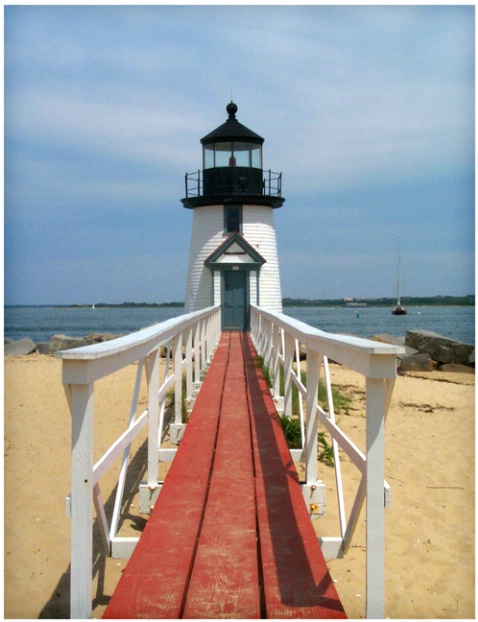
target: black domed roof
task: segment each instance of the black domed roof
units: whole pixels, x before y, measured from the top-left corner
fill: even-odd
[[[202,138],[200,142],[203,144],[218,142],[228,140],[236,140],[250,142],[258,144],[263,144],[265,139],[254,132],[237,121],[235,115],[238,109],[237,105],[231,101],[226,107],[229,117],[226,122]]]

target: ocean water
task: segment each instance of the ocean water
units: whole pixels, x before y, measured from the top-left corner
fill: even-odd
[[[324,331],[333,333],[350,334],[369,339],[375,335],[384,333],[399,337],[404,336],[407,330],[423,329],[432,331],[457,341],[475,345],[475,307],[434,307],[419,307],[407,307],[407,315],[401,316],[393,316],[390,308],[369,307],[323,308],[290,307],[284,309],[284,313]]]
[[[180,315],[184,313],[184,307],[131,308],[41,307],[34,306],[30,307],[6,306],[4,310],[4,336],[10,338],[17,339],[27,336],[37,343],[49,341],[54,334],[64,334],[70,336],[85,336],[92,332],[123,334],[127,334]]]
[[[471,344],[475,344],[475,307],[408,307],[408,314],[404,316],[393,316],[389,308],[368,307],[344,308],[288,307],[283,310],[285,314],[327,332],[343,334],[351,334],[366,338],[382,333],[387,333],[396,336],[404,336],[407,330],[418,329],[430,330],[458,341]],[[92,332],[106,332],[118,334],[126,334],[185,313],[183,307],[133,308],[104,308],[20,307],[6,306],[4,310],[4,331],[5,337],[17,339],[27,336],[36,342],[49,341],[54,334],[65,334],[71,336],[84,336]]]

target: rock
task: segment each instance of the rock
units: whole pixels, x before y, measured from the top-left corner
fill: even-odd
[[[84,346],[89,345],[88,339],[85,337],[72,337],[64,335],[54,335],[51,340],[50,345],[51,353],[53,353],[62,350],[70,349]]]
[[[4,345],[4,355],[24,355],[32,353],[36,350],[36,344],[28,337],[21,338],[23,339],[13,341]]]
[[[162,358],[166,358],[167,356],[167,347],[168,346],[164,345],[160,347],[160,357]],[[172,351],[170,355],[172,356]]]
[[[399,337],[388,334],[379,334],[372,337],[372,340],[379,342],[402,347],[405,345],[405,337]]]
[[[469,365],[453,364],[445,364],[440,367],[440,371],[445,372],[459,373],[463,373],[474,374],[475,372],[474,367]]]
[[[386,343],[392,345],[402,347],[405,349],[405,354],[399,355],[398,356],[399,359],[403,359],[407,357],[418,353],[417,350],[406,345],[405,344],[405,337],[398,337],[387,334],[380,334],[373,337],[372,336],[372,340],[382,343]]]
[[[15,342],[14,341],[14,339],[6,337],[4,337],[4,345],[11,343]]]
[[[455,363],[460,364],[464,364],[468,363],[471,355],[473,354],[474,346],[468,344],[464,344],[440,335],[431,331],[423,330],[415,330],[406,332],[405,343],[406,345],[415,349],[420,353],[427,353],[435,361],[442,364]]]
[[[435,371],[436,365],[431,358],[427,353],[414,353],[409,355],[402,355],[398,357],[399,361],[399,369],[401,372],[416,371]]]
[[[91,344],[96,343],[100,343],[118,338],[122,336],[121,334],[105,333],[90,333],[87,337],[88,343]]]
[[[40,342],[36,344],[36,349],[39,354],[43,354],[48,355],[52,353],[51,348],[51,343],[49,342]]]

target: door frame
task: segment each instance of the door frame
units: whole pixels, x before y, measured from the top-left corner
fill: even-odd
[[[221,331],[232,331],[237,330],[246,331],[246,332],[250,330],[250,287],[248,273],[250,273],[250,269],[234,265],[230,265],[221,270]],[[226,272],[230,273],[239,272],[244,273],[244,324],[242,328],[232,327],[225,327],[225,276]]]

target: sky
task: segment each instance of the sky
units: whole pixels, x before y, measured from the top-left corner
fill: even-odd
[[[283,297],[297,298],[394,297],[397,289],[397,245],[400,237],[402,296],[466,295],[474,293],[474,137],[474,6],[171,5],[131,6],[7,6],[4,12],[4,206],[4,304],[59,304],[181,301],[185,298],[192,211],[182,207],[185,173],[202,168],[201,138],[227,120],[226,105],[232,98],[238,107],[237,120],[266,139],[263,150],[264,168],[282,172],[283,207],[274,211]]]

